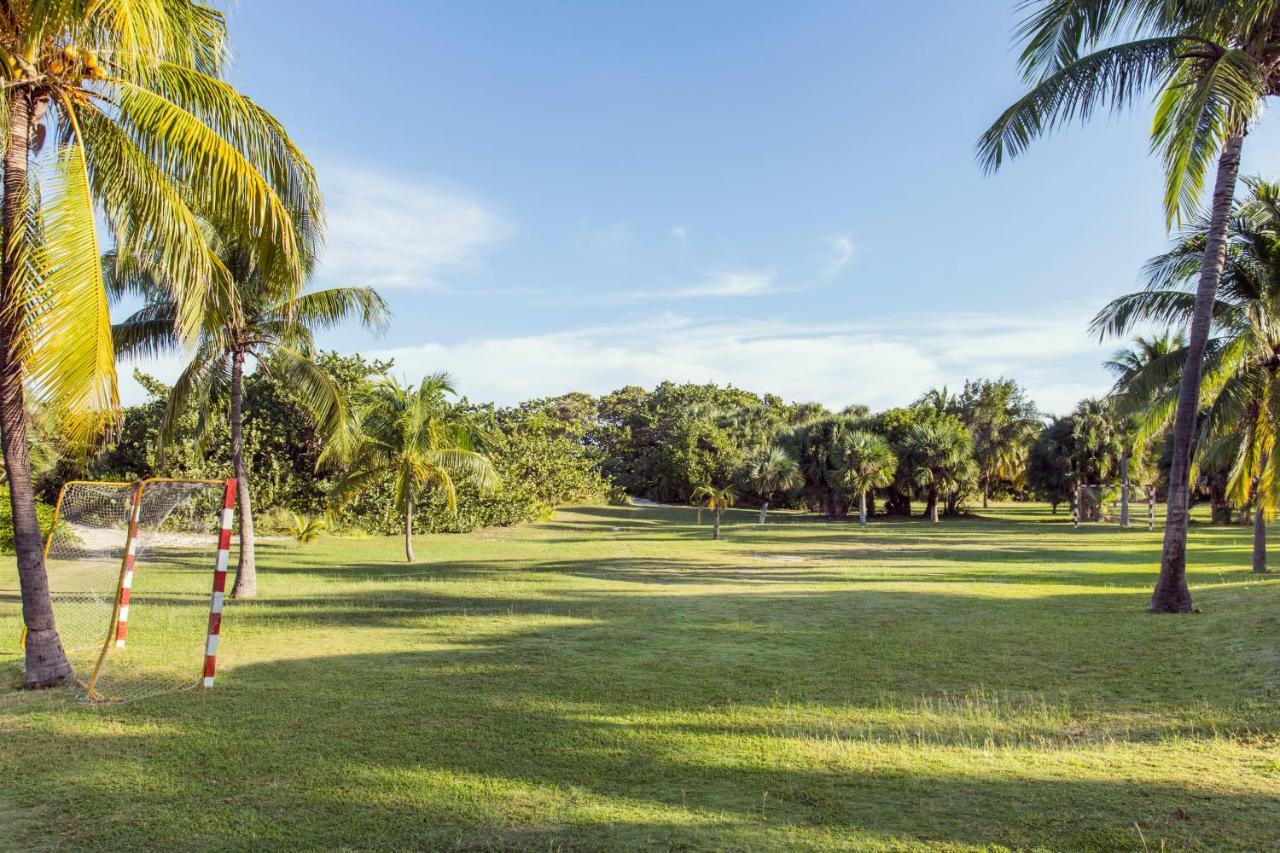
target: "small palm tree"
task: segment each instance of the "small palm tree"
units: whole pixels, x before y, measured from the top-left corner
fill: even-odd
[[[445,397],[455,393],[449,374],[439,373],[425,377],[417,386],[404,386],[392,377],[380,381],[357,398],[353,407],[359,438],[343,474],[334,485],[329,497],[337,509],[357,495],[391,482],[394,501],[403,518],[406,562],[416,561],[412,538],[415,504],[425,488],[436,488],[443,494],[450,513],[457,510],[456,479],[466,477],[488,492],[497,486],[500,478],[488,458],[480,451],[481,433],[454,413]]]
[[[1124,394],[1124,389],[1152,365],[1186,346],[1185,333],[1167,331],[1162,334],[1146,336],[1137,335],[1128,347],[1118,350],[1102,365],[1117,378],[1113,398],[1123,445],[1120,461],[1121,493],[1120,523],[1122,527],[1130,527],[1130,483],[1135,474],[1150,489],[1154,489],[1158,470],[1155,466],[1143,464],[1150,446],[1152,437],[1149,431],[1143,430],[1141,411],[1154,403],[1153,394],[1145,394],[1141,400],[1133,400]]]
[[[846,481],[850,489],[859,495],[859,523],[867,524],[867,492],[879,488],[884,488],[892,484],[898,465],[898,460],[888,442],[880,435],[864,431],[856,431],[849,435],[844,448],[843,470]]]
[[[314,517],[306,515],[299,515],[295,513],[292,516],[292,524],[288,531],[300,547],[312,543],[327,529],[327,521],[322,517]]]
[[[221,404],[228,407],[232,469],[238,485],[239,557],[232,595],[240,599],[256,596],[255,536],[249,487],[250,473],[243,449],[243,378],[249,360],[278,377],[315,419],[321,435],[341,453],[349,420],[343,395],[335,380],[314,361],[313,331],[336,326],[353,317],[377,334],[384,330],[390,315],[386,303],[375,290],[365,287],[337,287],[298,294],[288,278],[280,277],[278,265],[256,261],[243,247],[226,244],[214,237],[217,253],[237,286],[210,294],[204,323],[187,365],[171,391],[159,434],[160,451],[173,442],[182,415],[193,409],[200,413],[198,423],[202,433],[211,425],[211,415]],[[147,304],[111,330],[118,353],[125,355],[151,355],[183,349],[177,323],[179,307],[168,288],[158,284],[134,258],[109,254],[107,282],[114,296],[142,295]]]
[[[705,506],[713,511],[713,540],[719,540],[720,536],[722,512],[736,503],[736,495],[731,487],[717,487],[709,484],[696,487],[692,495],[692,500],[700,506]]]
[[[765,525],[768,507],[776,493],[790,491],[803,485],[804,479],[795,460],[783,449],[777,446],[768,446],[759,448],[748,455],[744,465],[742,476],[749,486],[762,497],[759,518],[759,523]]]

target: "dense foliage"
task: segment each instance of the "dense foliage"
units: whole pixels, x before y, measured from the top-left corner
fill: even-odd
[[[464,401],[452,405],[489,425],[490,456],[502,482],[492,495],[483,495],[470,482],[459,482],[457,513],[447,512],[443,495],[427,490],[413,524],[417,532],[464,531],[484,526],[511,524],[543,517],[555,506],[566,502],[604,499],[609,489],[599,471],[598,452],[584,439],[589,422],[574,415],[571,396],[504,409],[471,406]],[[255,371],[245,381],[245,452],[253,475],[250,487],[255,506],[267,529],[286,532],[293,523],[292,514],[321,515],[331,509],[327,497],[335,475],[316,469],[323,445],[305,408],[271,372]],[[155,449],[169,388],[151,377],[138,376],[152,397],[146,404],[128,408],[117,440],[89,464],[88,474],[103,479],[133,479],[151,476],[228,477],[228,431],[224,419],[216,419],[200,442],[193,414],[185,415],[176,439],[162,455]],[[400,521],[389,484],[360,495],[332,519],[334,526],[382,534],[399,531]],[[328,353],[317,361],[351,397],[390,371],[392,363]],[[56,497],[57,479],[47,480],[47,497]],[[60,471],[63,479],[74,472]]]
[[[845,520],[866,500],[868,513],[910,514],[916,501],[924,515],[960,513],[981,491],[1020,495],[1026,484],[1025,464],[1034,438],[1035,410],[1017,383],[1002,379],[967,383],[959,396],[935,390],[913,405],[875,413],[855,404],[836,414],[815,403],[786,403],[779,397],[712,385],[664,383],[649,391],[632,385],[598,398],[579,392],[504,407],[472,404],[465,398],[442,402],[441,418],[473,425],[499,478],[497,488],[483,489],[465,475],[456,479],[457,510],[448,506],[447,493],[426,483],[416,495],[411,527],[418,532],[458,532],[543,518],[564,503],[640,497],[666,502],[689,503],[700,487],[732,488],[741,505],[809,510]],[[405,520],[390,483],[359,490],[337,507],[331,497],[338,475],[322,466],[324,444],[307,407],[273,370],[254,370],[244,380],[244,442],[252,499],[265,531],[289,532],[296,516],[326,516],[331,529],[386,534],[400,532]],[[53,500],[59,483],[72,476],[129,479],[151,476],[227,477],[230,436],[225,418],[215,414],[199,425],[194,412],[183,414],[171,443],[158,443],[170,388],[149,376],[136,375],[151,396],[147,403],[129,408],[113,441],[84,468],[58,464],[42,478],[44,497]],[[352,403],[392,374],[392,363],[327,353],[316,360]]]

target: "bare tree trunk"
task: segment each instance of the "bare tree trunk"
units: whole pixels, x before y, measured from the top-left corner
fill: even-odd
[[[1120,462],[1121,476],[1121,494],[1120,525],[1123,529],[1130,527],[1130,513],[1129,502],[1130,492],[1128,472],[1129,450],[1127,446],[1122,449]]]
[[[990,483],[990,473],[984,473],[983,481],[982,500],[982,505],[983,509],[988,509],[988,498]]]
[[[0,273],[0,439],[8,479],[17,565],[20,583],[23,620],[27,630],[25,642],[25,677],[28,688],[54,687],[74,677],[57,632],[43,556],[43,540],[36,513],[34,490],[30,471],[23,366],[16,350],[27,317],[19,279],[24,259],[14,244],[14,233],[26,227],[26,209],[29,203],[28,171],[33,105],[28,91],[18,87],[8,98],[9,123],[6,132],[4,159],[4,198],[0,236],[5,248]]]
[[[1194,313],[1190,329],[1185,366],[1180,385],[1174,428],[1163,549],[1160,575],[1150,600],[1150,609],[1155,612],[1184,613],[1192,611],[1192,599],[1186,579],[1186,545],[1189,505],[1191,455],[1196,423],[1203,358],[1211,321],[1212,310],[1225,259],[1227,230],[1239,168],[1244,131],[1237,131],[1227,138],[1220,155],[1212,200],[1211,217],[1195,300]]]
[[[867,524],[867,509],[866,490],[860,492],[859,520],[860,524],[865,525]]]
[[[767,511],[770,503],[768,499],[765,499],[762,503],[759,515],[759,524],[763,525],[766,523]]]
[[[713,534],[713,540],[720,540],[721,520],[721,509],[717,507],[714,511]]]
[[[404,519],[404,539],[406,562],[411,563],[415,562],[416,558],[413,545],[413,520],[414,506],[411,497],[406,504]]]
[[[242,429],[243,413],[243,381],[244,353],[238,351],[231,355],[230,423],[233,472],[237,482],[237,496],[239,520],[239,553],[237,571],[232,592],[233,597],[241,599],[256,597],[257,589],[254,529],[247,468],[244,455]]]
[[[932,523],[939,523],[939,518],[938,506],[939,498],[936,489],[929,492],[926,510],[927,516]]]
[[[1256,511],[1254,519],[1253,540],[1252,569],[1254,573],[1267,573],[1266,517],[1260,505]]]

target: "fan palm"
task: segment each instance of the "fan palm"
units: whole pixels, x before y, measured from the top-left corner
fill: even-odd
[[[1236,204],[1230,222],[1221,288],[1214,302],[1212,336],[1208,339],[1204,381],[1198,403],[1207,409],[1200,433],[1199,456],[1204,459],[1229,447],[1235,451],[1227,491],[1238,502],[1256,501],[1254,570],[1266,571],[1266,522],[1280,503],[1280,462],[1276,453],[1276,437],[1280,432],[1280,183],[1249,179],[1249,197]],[[1182,322],[1196,310],[1191,288],[1203,263],[1209,223],[1202,219],[1179,239],[1172,249],[1147,264],[1147,289],[1114,300],[1094,319],[1094,327],[1105,333],[1119,334],[1143,322]],[[1180,346],[1152,358],[1138,370],[1125,375],[1118,391],[1133,405],[1149,400],[1141,429],[1149,433],[1167,423],[1176,404],[1177,380],[1190,358],[1190,346]]]
[[[60,422],[62,438],[83,451],[119,414],[107,299],[100,270],[99,220],[105,223],[115,246],[145,244],[154,250],[148,264],[173,290],[181,335],[191,341],[201,325],[207,292],[231,287],[230,275],[205,242],[198,216],[240,237],[257,252],[272,252],[299,278],[301,257],[289,211],[316,208],[309,168],[276,119],[221,79],[228,41],[223,15],[194,0],[10,0],[0,10],[0,119],[4,126],[4,197],[0,217],[3,263],[0,267],[0,441],[8,474],[26,635],[26,681],[33,686],[56,684],[72,676],[55,628],[28,465],[27,403],[46,407]]]
[[[700,506],[704,506],[712,510],[713,516],[713,540],[720,540],[722,512],[726,509],[732,507],[736,501],[736,494],[730,486],[720,487],[708,484],[696,487],[692,492],[691,500]]]
[[[758,523],[765,524],[769,505],[777,493],[790,491],[803,485],[804,479],[795,460],[783,449],[777,446],[768,446],[759,448],[748,455],[745,461],[742,476],[746,482],[762,499]]]
[[[1007,109],[978,142],[978,157],[990,171],[1026,148],[1032,140],[1074,119],[1086,119],[1099,109],[1125,110],[1153,88],[1159,91],[1151,134],[1152,146],[1161,150],[1165,167],[1164,208],[1170,225],[1195,208],[1215,159],[1216,173],[1192,312],[1187,319],[1190,332],[1172,434],[1173,446],[1161,571],[1151,599],[1151,609],[1160,612],[1191,612],[1192,606],[1185,571],[1191,458],[1203,364],[1215,295],[1223,270],[1230,213],[1244,139],[1269,98],[1280,93],[1280,5],[1272,0],[1039,0],[1017,31],[1024,45],[1020,64],[1031,91]]]
[[[228,245],[214,238],[217,254],[237,285],[234,290],[213,292],[191,358],[170,393],[159,436],[161,450],[173,441],[181,415],[193,409],[199,412],[198,423],[202,431],[210,427],[213,412],[222,404],[228,407],[232,469],[238,485],[239,547],[238,565],[232,595],[241,599],[256,596],[255,538],[249,484],[250,475],[243,448],[243,377],[250,360],[280,380],[309,412],[334,453],[342,451],[349,420],[343,395],[333,378],[315,363],[312,331],[332,327],[353,317],[377,333],[384,330],[390,314],[382,296],[369,287],[328,288],[297,294],[292,277],[282,274],[274,258],[256,259],[241,246]],[[108,289],[117,297],[131,292],[145,297],[148,303],[111,330],[119,355],[157,355],[183,349],[176,321],[179,308],[169,288],[161,287],[132,259],[109,256]],[[315,221],[311,211],[297,220]]]
[[[884,488],[892,484],[897,468],[898,460],[889,444],[882,436],[864,431],[856,431],[850,434],[843,449],[844,455],[842,462],[845,479],[850,489],[859,495],[859,523],[867,524],[867,492],[879,488]]]
[[[383,379],[354,400],[353,410],[360,433],[351,460],[329,494],[336,509],[360,493],[392,483],[393,500],[403,519],[406,562],[416,561],[412,539],[415,505],[424,488],[434,488],[443,493],[448,511],[457,512],[456,479],[468,478],[484,490],[492,490],[500,480],[489,459],[480,450],[481,434],[453,413],[445,395],[455,393],[450,377],[442,372],[425,377],[417,386],[404,386],[393,378]]]
[[[975,469],[972,438],[959,422],[935,421],[913,426],[907,434],[904,446],[904,455],[914,486],[923,492],[926,500],[925,516],[933,523],[939,522],[939,499],[944,493],[957,491],[964,480]]]

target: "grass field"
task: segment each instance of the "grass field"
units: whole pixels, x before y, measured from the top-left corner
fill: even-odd
[[[1158,559],[1159,533],[1098,527],[1076,531],[1042,507],[1005,506],[978,518],[932,526],[916,521],[877,522],[866,529],[780,514],[760,529],[747,511],[730,513],[724,541],[713,543],[688,509],[600,507],[560,511],[552,522],[473,535],[420,538],[417,565],[399,563],[397,539],[325,539],[306,549],[273,542],[262,549],[261,599],[228,608],[217,688],[108,707],[79,707],[64,692],[22,693],[16,666],[0,668],[0,847],[459,847],[471,849],[826,848],[1279,849],[1280,845],[1280,579],[1250,576],[1247,528],[1195,526],[1190,547],[1197,616],[1159,617],[1143,612]],[[12,620],[18,597],[11,562],[0,572],[0,605]]]

